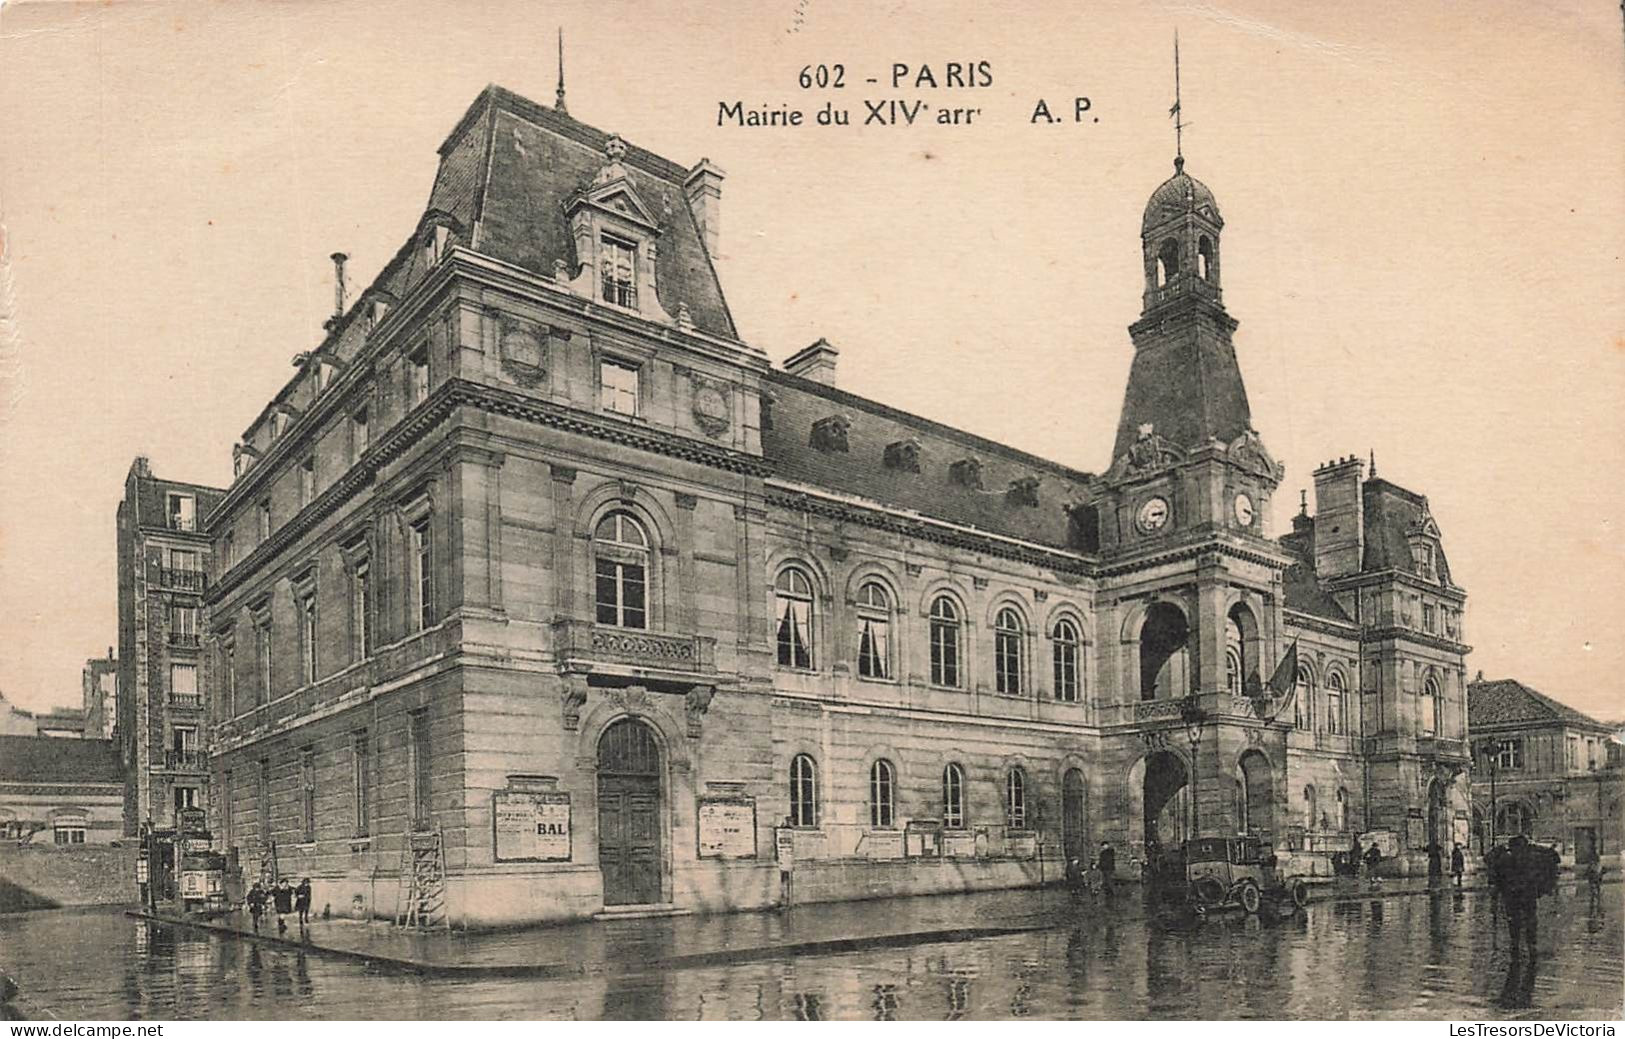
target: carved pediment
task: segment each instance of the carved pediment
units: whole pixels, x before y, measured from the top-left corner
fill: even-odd
[[[812,425],[809,442],[810,446],[822,451],[844,453],[848,451],[848,430],[851,422],[843,415],[833,415],[817,421]]]
[[[1256,431],[1249,428],[1227,446],[1227,458],[1245,471],[1265,478],[1277,483],[1284,477],[1284,466],[1276,462],[1264,446]]]
[[[1153,424],[1145,423],[1139,427],[1136,441],[1130,448],[1115,460],[1107,475],[1108,479],[1116,479],[1147,474],[1175,465],[1184,459],[1186,453],[1167,438],[1156,432]]]

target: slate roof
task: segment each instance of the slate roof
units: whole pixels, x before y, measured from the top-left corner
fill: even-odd
[[[1076,547],[1065,505],[1079,500],[1095,476],[822,384],[774,370],[764,376],[764,391],[770,398],[771,427],[765,421],[762,436],[763,452],[783,478],[1013,538],[1061,548]],[[811,444],[813,423],[837,415],[847,419],[847,451],[825,451]],[[886,466],[886,447],[910,439],[918,440],[920,473]],[[980,491],[954,481],[949,467],[969,457],[981,462]],[[1026,478],[1037,478],[1037,506],[1027,505],[1010,494],[1011,483]]]
[[[1409,532],[1418,527],[1428,515],[1428,505],[1426,497],[1379,478],[1370,478],[1362,486],[1362,501],[1364,512],[1364,554],[1362,565],[1365,570],[1397,569],[1409,572],[1413,567],[1408,538]],[[1435,561],[1438,575],[1444,585],[1453,586],[1449,566],[1441,544],[1437,549]]]
[[[124,777],[118,749],[112,740],[91,740],[29,736],[0,736],[0,782],[123,785]]]
[[[1296,559],[1283,573],[1283,604],[1288,609],[1343,624],[1355,623],[1347,613],[1321,585],[1314,564],[1314,519],[1302,513],[1293,518],[1293,531],[1277,538],[1280,546]]]
[[[1473,681],[1468,686],[1468,728],[1513,725],[1546,724],[1557,723],[1576,726],[1600,732],[1607,731],[1609,726],[1577,710],[1551,698],[1514,679]]]
[[[1223,222],[1214,194],[1207,186],[1184,172],[1182,160],[1176,166],[1176,174],[1155,189],[1147,203],[1142,220],[1142,235],[1156,227],[1189,212],[1206,208],[1210,209],[1213,221],[1222,227]]]

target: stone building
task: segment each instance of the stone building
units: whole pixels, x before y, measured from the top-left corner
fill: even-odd
[[[146,457],[136,457],[128,471],[117,515],[117,577],[119,622],[115,725],[125,773],[124,833],[134,835],[145,822],[161,828],[172,826],[177,808],[205,806],[208,777],[206,762],[207,727],[200,662],[202,607],[212,549],[202,527],[202,517],[222,499],[220,489],[156,478]]]
[[[1277,539],[1267,517],[1284,473],[1253,427],[1220,288],[1222,219],[1214,195],[1180,168],[1151,195],[1141,232],[1145,287],[1117,440],[1102,474],[1078,471],[837,389],[837,350],[820,340],[777,369],[736,331],[713,266],[723,173],[706,160],[685,168],[495,86],[480,95],[445,141],[425,213],[374,283],[341,313],[236,447],[237,478],[205,522],[215,558],[206,634],[216,831],[251,860],[274,845],[281,871],[313,876],[319,902],[340,911],[390,913],[408,846],[443,848],[452,917],[474,926],[566,918],[626,907],[743,908],[774,904],[788,868],[798,901],[1037,884],[1111,840],[1126,874],[1153,844],[1249,828],[1314,865],[1364,831],[1382,833],[1400,870],[1426,869],[1426,848],[1466,828],[1462,604],[1425,499],[1342,458],[1314,471],[1315,502]]]
[[[1620,810],[1625,790],[1625,759],[1612,727],[1546,696],[1514,679],[1484,680],[1481,673],[1468,687],[1469,719],[1476,755],[1472,778],[1473,832],[1478,850],[1517,833],[1558,847],[1566,864],[1587,861],[1594,852],[1617,865],[1625,832]]]
[[[68,846],[86,844],[103,844],[118,840],[123,835],[122,812],[124,777],[117,748],[112,741],[92,738],[64,740],[51,737],[0,735],[0,841]]]
[[[85,737],[93,739],[112,739],[117,719],[117,693],[118,663],[115,649],[109,646],[106,657],[88,659],[82,672],[83,709],[85,716]]]

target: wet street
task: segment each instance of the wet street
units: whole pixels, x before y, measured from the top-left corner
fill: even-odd
[[[1621,1016],[1622,979],[1621,887],[1611,884],[1595,909],[1582,890],[1569,883],[1541,903],[1539,957],[1513,960],[1485,892],[1433,894],[1314,903],[1297,918],[1272,925],[1234,916],[1175,931],[1145,920],[1130,898],[1108,907],[1079,902],[1040,932],[831,955],[770,958],[729,966],[551,979],[424,977],[127,918],[120,913],[56,911],[0,916],[0,965],[20,981],[24,1006],[63,1019],[319,1018],[729,1019],[1270,1018],[1577,1019]],[[911,929],[903,914],[895,930]]]

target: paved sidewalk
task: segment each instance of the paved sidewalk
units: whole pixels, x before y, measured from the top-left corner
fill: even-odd
[[[272,945],[307,950],[395,970],[452,975],[549,977],[725,965],[787,956],[826,954],[981,938],[1062,927],[1081,919],[1111,917],[1126,921],[1144,917],[1145,907],[1138,885],[1120,885],[1115,897],[1095,899],[1057,887],[807,905],[782,912],[758,912],[584,921],[505,931],[461,933],[406,931],[383,921],[314,920],[303,936],[292,921],[286,936],[277,936],[274,916],[254,935],[244,912],[206,921],[135,912],[131,914]],[[1325,879],[1313,884],[1312,902],[1344,902],[1457,891],[1452,884],[1420,878]],[[1483,891],[1487,885],[1468,881],[1461,891]]]

